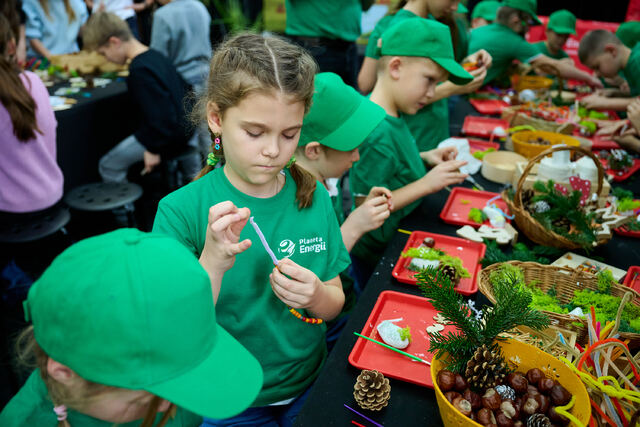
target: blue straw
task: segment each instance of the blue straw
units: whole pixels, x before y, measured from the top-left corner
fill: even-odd
[[[368,421],[372,423],[376,426],[380,427],[384,427],[384,426],[369,418],[350,407],[348,405],[344,404],[345,407]]]

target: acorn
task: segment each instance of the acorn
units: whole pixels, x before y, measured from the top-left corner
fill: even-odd
[[[456,374],[455,376],[455,380],[454,389],[457,391],[462,393],[464,390],[468,388],[468,384],[464,377],[460,374]]]
[[[468,401],[461,397],[456,397],[453,401],[452,403],[455,408],[461,413],[466,416],[468,416],[471,414],[472,410],[471,404]]]
[[[543,372],[540,369],[536,368],[532,368],[527,372],[526,376],[529,383],[530,384],[538,384],[538,383],[544,376]]]
[[[477,410],[481,408],[482,408],[482,400],[479,394],[478,394],[474,392],[469,388],[467,388],[462,395],[465,400],[469,401],[472,406],[473,410]]]
[[[448,370],[444,369],[438,372],[437,379],[437,384],[443,393],[449,391],[453,389],[455,385],[456,375],[452,372]]]
[[[526,378],[522,375],[518,373],[510,373],[507,378],[507,384],[518,394],[526,394],[527,390],[529,384]]]
[[[551,392],[551,401],[554,406],[563,406],[569,403],[572,397],[571,393],[567,390],[561,385],[557,384],[552,387]]]
[[[493,410],[498,410],[502,401],[498,393],[492,388],[488,388],[485,393],[482,397],[482,403],[483,407]]]

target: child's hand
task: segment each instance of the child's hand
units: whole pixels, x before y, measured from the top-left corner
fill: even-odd
[[[320,292],[323,285],[319,278],[311,271],[300,266],[288,258],[283,258],[273,270],[269,277],[272,288],[277,297],[287,305],[294,308],[309,308],[316,300]]]
[[[144,166],[143,170],[140,174],[144,175],[152,171],[155,167],[159,165],[161,161],[161,157],[159,154],[155,154],[145,150],[143,154]]]
[[[580,104],[584,106],[585,108],[590,109],[603,109],[608,107],[608,98],[597,93],[585,97],[580,100]]]
[[[350,227],[360,236],[369,231],[379,228],[389,216],[393,205],[391,201],[391,191],[385,188],[379,187],[373,187],[364,202],[350,214],[345,222],[348,222]]]
[[[627,108],[627,116],[629,120],[633,126],[636,130],[640,129],[640,98],[636,98],[631,102]]]
[[[469,62],[474,63],[481,64],[481,68],[488,69],[492,64],[492,57],[485,49],[481,49],[466,57],[462,62],[464,63]]]
[[[451,146],[449,147],[445,147],[434,149],[420,153],[422,160],[431,166],[435,166],[447,161],[454,160],[456,157],[458,152],[456,147]]]
[[[226,201],[217,204],[209,209],[209,214],[206,238],[204,247],[199,260],[208,272],[224,273],[233,266],[235,259],[235,255],[243,252],[251,246],[251,242],[248,238],[239,243],[239,237],[250,216],[250,210],[247,208],[238,208],[230,201]]]
[[[435,166],[424,178],[427,183],[429,189],[428,193],[434,193],[450,185],[462,183],[469,175],[460,172],[459,168],[463,166],[468,162],[464,161],[455,161],[448,161]]]
[[[596,133],[596,135],[613,135],[619,133],[622,128],[628,124],[626,120],[613,121],[613,122],[609,121],[607,124],[602,126]],[[597,121],[598,124],[604,123],[606,121]]]

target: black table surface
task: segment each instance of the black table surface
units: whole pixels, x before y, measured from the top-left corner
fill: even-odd
[[[420,296],[419,289],[415,286],[401,283],[392,278],[391,273],[409,236],[398,231],[389,244],[357,303],[343,331],[313,387],[296,421],[295,426],[349,426],[352,420],[368,427],[372,424],[345,408],[344,403],[386,427],[418,425],[433,426],[442,425],[434,390],[395,379],[390,379],[391,389],[389,405],[379,412],[363,410],[357,406],[353,396],[353,387],[360,370],[349,364],[348,357],[357,340],[353,332],[361,332],[381,292],[391,290]],[[442,190],[423,199],[422,204],[401,222],[400,229],[412,231],[419,230],[454,236],[459,227],[445,223],[438,217],[449,195],[448,191]],[[602,257],[606,263],[625,270],[640,262],[640,239],[615,235],[609,243],[592,251],[589,256]],[[461,99],[452,113],[452,135],[457,134],[465,114],[473,113],[469,103]],[[488,191],[500,191],[502,186],[486,180],[478,173],[473,177]],[[640,194],[640,180],[632,178],[619,185],[633,191],[636,195]],[[477,292],[473,297],[480,305],[489,303],[484,296]],[[530,241],[520,233],[518,240],[531,245]],[[462,186],[471,187],[466,181]]]

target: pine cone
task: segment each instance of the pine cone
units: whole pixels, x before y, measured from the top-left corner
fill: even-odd
[[[387,405],[390,395],[390,387],[389,380],[376,370],[363,370],[358,377],[355,385],[353,394],[356,401],[361,408],[376,411],[380,410]]]
[[[535,193],[532,189],[527,189],[523,191],[521,196],[522,204],[525,206],[527,206],[532,198],[534,197]]]
[[[473,356],[468,362],[466,368],[465,373],[469,386],[475,389],[479,389],[483,390],[486,388],[492,387],[505,378],[508,372],[506,364],[499,348],[497,345],[489,347],[483,345],[477,349]]]
[[[556,228],[562,229],[567,231],[570,229],[571,223],[566,217],[562,217],[557,219],[552,222],[553,226],[558,227]]]
[[[526,423],[526,427],[549,427],[552,425],[548,417],[547,417],[543,414],[536,414],[532,415],[528,418]]]
[[[506,385],[498,385],[496,386],[495,387],[495,391],[500,395],[503,400],[507,399],[514,400],[516,399],[516,394],[514,389]]]
[[[439,272],[444,275],[447,276],[454,285],[458,283],[457,273],[456,268],[450,265],[446,265],[441,263],[438,268]]]
[[[544,213],[549,211],[550,209],[550,204],[543,200],[540,200],[532,204],[532,210],[537,213]]]

